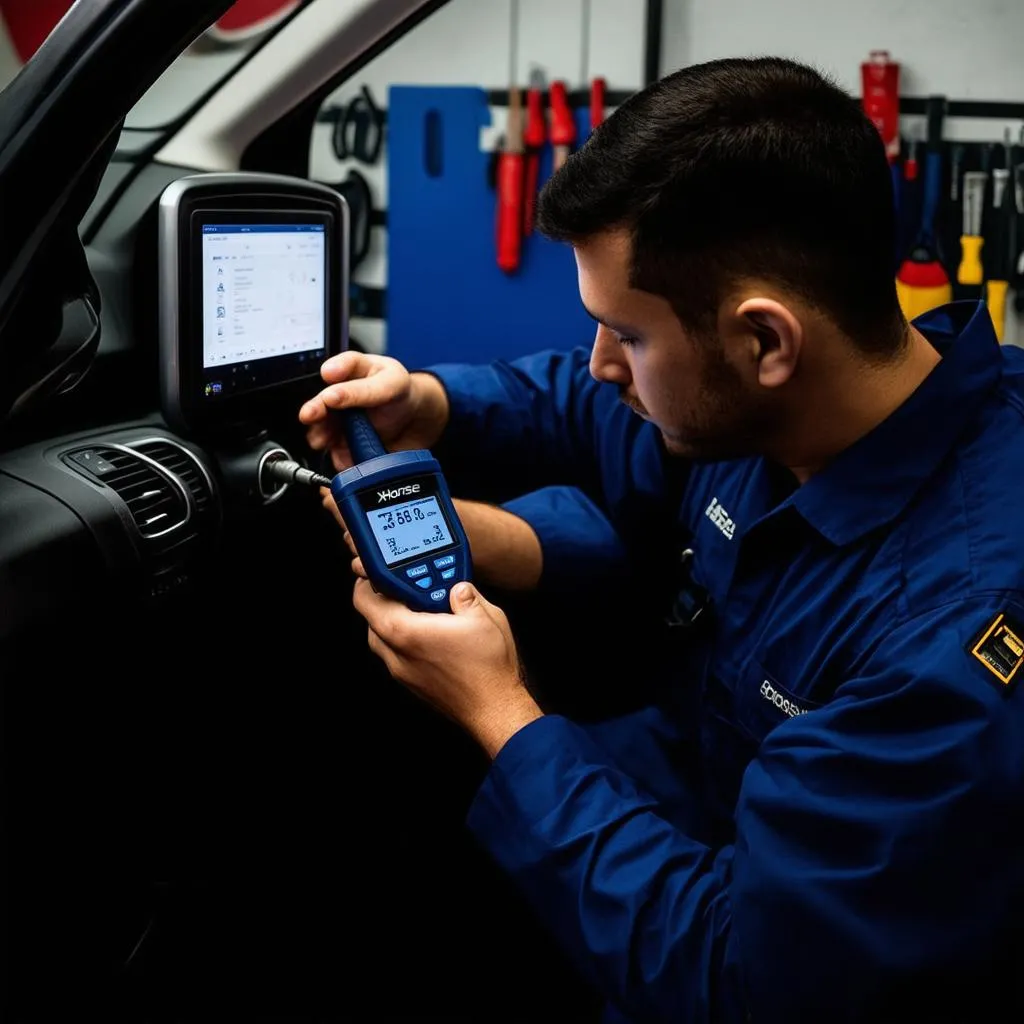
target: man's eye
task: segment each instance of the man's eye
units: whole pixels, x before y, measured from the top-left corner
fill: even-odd
[[[631,346],[635,344],[637,340],[635,337],[622,335],[617,335],[617,341],[624,346]]]

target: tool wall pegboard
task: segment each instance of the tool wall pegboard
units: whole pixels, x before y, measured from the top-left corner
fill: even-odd
[[[961,100],[935,95],[900,99],[899,142],[891,160],[898,225],[897,247],[894,256],[900,300],[908,317],[917,315],[928,307],[950,299],[985,299],[1001,340],[1024,345],[1022,318],[1024,314],[1024,103]]]
[[[524,230],[525,207],[511,213],[500,202],[492,153],[480,146],[481,133],[491,126],[492,114],[486,90],[461,87],[424,88],[395,86],[389,97],[388,352],[408,364],[420,365],[451,360],[485,361],[496,358],[510,358],[545,347],[562,348],[591,343],[594,327],[578,298],[575,264],[571,249]],[[538,187],[552,174],[556,146],[550,140],[537,150]],[[590,130],[590,109],[571,110],[576,138],[585,139]],[[520,163],[513,186],[524,196],[526,168]],[[509,182],[508,165],[496,175]],[[514,257],[503,247],[518,242]]]
[[[491,106],[475,140],[484,151],[495,151],[505,138],[509,86],[525,89],[536,71],[549,83],[564,81],[570,105],[588,102],[591,78],[602,78],[607,84],[606,104],[609,108],[657,76],[660,66],[662,3],[658,0],[451,0],[331,92],[321,107],[310,145],[310,176],[331,185],[345,184],[352,173],[366,180],[374,212],[366,255],[354,271],[353,338],[375,351],[387,351],[391,322],[374,319],[374,314],[385,316],[397,293],[389,261],[390,222],[392,218],[390,87],[463,87],[483,90]],[[383,131],[383,151],[375,163],[363,158],[374,154],[377,135],[369,118],[379,115]],[[494,241],[495,192],[491,193],[492,208],[485,222],[477,226]],[[433,259],[444,256],[435,242]]]
[[[518,259],[503,268],[499,262],[497,167],[495,152],[507,135],[513,94],[508,90],[396,87],[389,92],[390,192],[388,255],[388,352],[417,364],[446,359],[511,357],[539,346],[589,343],[593,328],[578,301],[572,252],[534,235],[523,237]],[[1024,237],[1016,212],[1010,219],[995,191],[1002,170],[1024,163],[1020,141],[1024,104],[963,102],[942,97],[931,100],[943,112],[938,131],[957,127],[954,140],[939,136],[937,199],[930,229],[936,256],[945,273],[951,298],[987,298],[997,307],[1001,281],[1006,280],[1009,297],[1006,314],[999,316],[1007,342],[1022,339],[1014,311],[1024,303],[1020,247]],[[921,216],[928,168],[926,119],[929,98],[906,97],[899,102],[903,128],[900,157],[893,163],[900,228],[894,267],[898,270],[921,240]],[[964,175],[989,171],[980,199],[980,262],[972,277],[969,260],[962,271],[965,195],[974,196],[975,184],[964,189]],[[590,93],[582,90],[567,91],[579,142],[590,133]],[[986,132],[995,124],[1002,130],[990,141],[960,141],[971,134],[962,124],[969,117]],[[540,184],[551,172],[555,160],[550,137],[540,153]],[[604,97],[609,109],[623,102],[632,91],[609,90]],[[1018,199],[1024,179],[1014,177],[1013,199]],[[541,95],[542,106],[550,122],[550,96]],[[524,92],[517,97],[521,117],[528,106]]]

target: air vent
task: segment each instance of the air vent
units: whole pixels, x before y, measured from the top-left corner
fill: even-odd
[[[103,473],[101,477],[103,483],[118,493],[127,506],[142,536],[147,539],[157,537],[179,527],[188,519],[189,511],[184,493],[153,466],[137,455],[122,449],[104,446],[93,449],[114,468]]]
[[[189,489],[197,512],[201,514],[211,510],[213,499],[210,482],[194,457],[184,449],[173,443],[163,440],[147,440],[142,442],[132,443],[132,447],[146,455],[177,476]]]

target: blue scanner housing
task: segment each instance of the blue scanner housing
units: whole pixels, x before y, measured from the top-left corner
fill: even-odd
[[[415,610],[429,612],[450,611],[450,590],[456,583],[470,579],[472,570],[467,537],[455,511],[440,465],[428,450],[386,453],[364,415],[348,413],[356,422],[346,422],[346,432],[356,465],[335,475],[331,483],[331,492],[348,528],[368,576],[375,589]]]

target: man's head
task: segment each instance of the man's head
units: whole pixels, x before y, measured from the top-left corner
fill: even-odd
[[[540,230],[575,247],[582,301],[599,322],[591,365],[594,376],[621,386],[625,400],[658,424],[671,451],[695,457],[720,458],[757,452],[788,415],[800,377],[834,357],[819,339],[839,339],[854,358],[879,363],[898,356],[906,335],[893,280],[894,215],[889,172],[881,137],[854,99],[810,69],[780,58],[718,60],[678,71],[631,98],[606,121],[543,190],[537,212]]]

